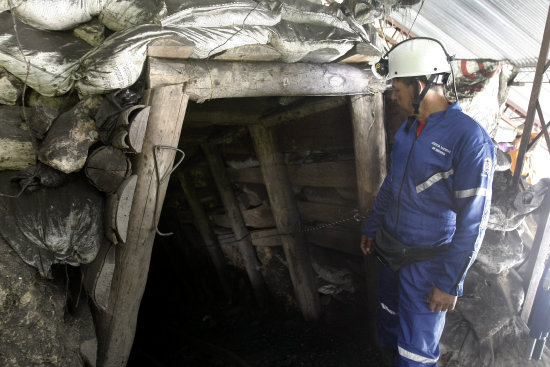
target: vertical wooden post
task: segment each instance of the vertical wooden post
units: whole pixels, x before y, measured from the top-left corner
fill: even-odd
[[[547,256],[550,250],[550,193],[547,192],[541,205],[540,216],[537,225],[537,229],[528,261],[527,273],[529,282],[521,314],[522,318],[526,324],[529,319],[532,309],[539,284],[545,269]]]
[[[384,124],[383,93],[377,93],[373,95],[357,96],[350,97],[351,116],[354,132],[354,146],[359,204],[359,211],[365,216],[371,209],[377,193],[386,175],[386,138]],[[376,316],[378,305],[378,284],[379,280],[378,263],[374,255],[365,256],[365,267],[368,302],[367,306],[369,334],[372,343],[377,345],[378,341],[376,331]]]
[[[184,192],[194,218],[195,224],[203,240],[217,273],[224,291],[227,297],[231,296],[230,288],[231,289],[227,276],[228,275],[227,268],[224,257],[216,237],[210,227],[210,223],[207,216],[204,208],[198,196],[190,176],[182,171],[178,171],[177,177]]]
[[[238,242],[239,251],[241,255],[258,304],[262,308],[267,308],[267,289],[264,280],[260,271],[260,265],[255,252],[249,232],[242,217],[231,183],[229,179],[221,156],[215,147],[203,143],[202,147],[221,198],[228,216],[230,220],[233,231]]]
[[[161,177],[171,169],[176,151],[163,149],[157,152],[157,164],[155,164],[155,146],[160,145],[177,147],[188,100],[188,96],[183,93],[181,84],[152,89],[146,99],[146,104],[151,106],[150,115],[141,153],[136,156],[133,166],[138,177],[128,225],[128,234],[126,242],[118,244],[116,248],[116,266],[113,279],[108,308],[106,312],[98,312],[96,323],[98,334],[98,367],[120,367],[126,365],[133,343],[140,303],[146,285],[151,254],[158,218],[166,192],[167,180],[159,187],[156,172],[157,167]]]
[[[256,153],[260,163],[264,182],[266,187],[275,221],[280,235],[289,269],[296,299],[305,319],[312,322],[320,317],[321,309],[317,289],[313,276],[308,247],[301,229],[301,223],[299,213],[281,151],[272,130],[259,124],[248,127],[254,142]]]

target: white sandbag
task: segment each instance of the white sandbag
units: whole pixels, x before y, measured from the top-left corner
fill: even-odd
[[[238,25],[241,26],[245,25],[250,26],[257,25],[270,26],[278,24],[281,19],[281,10],[282,4],[277,1],[261,2],[245,1],[207,0],[198,4],[192,1],[187,1],[179,4],[178,10],[162,20],[161,24],[167,26],[192,27],[226,27]]]
[[[14,13],[21,21],[38,29],[51,30],[66,30],[71,29],[82,23],[88,22],[94,17],[98,15],[103,8],[107,0],[25,0],[14,8]]]
[[[115,33],[101,45],[84,56],[81,61],[81,66],[74,75],[76,82],[76,88],[81,95],[96,94],[101,94],[112,90],[125,88],[134,84],[141,74],[146,57],[147,45],[153,40],[165,38],[172,38],[187,44],[195,44],[195,48],[191,58],[204,58],[227,49],[247,44],[267,43],[270,32],[263,27],[233,27],[217,29],[188,28],[182,29],[151,24],[145,24]]]
[[[165,2],[161,0],[108,0],[99,15],[99,20],[108,28],[112,30],[117,31],[141,24],[154,23],[159,23],[167,14],[167,10]]]
[[[300,24],[306,24],[331,27],[341,29],[348,32],[353,32],[345,16],[339,8],[313,4],[302,0],[282,0],[282,19],[289,22]]]
[[[179,33],[187,39],[195,44],[194,50],[190,58],[204,59],[226,50],[245,45],[258,44],[267,44],[272,34],[270,28],[261,26],[233,26],[221,28],[186,28]]]
[[[79,59],[92,47],[85,42],[66,32],[51,32],[35,29],[17,20],[17,28],[21,49],[15,36],[12,17],[9,12],[0,13],[0,65],[20,80],[26,81],[27,85],[43,95],[48,96],[62,95],[68,92],[73,86],[72,72],[77,69]],[[27,74],[27,60],[31,64]],[[26,55],[24,59],[21,51]]]
[[[344,54],[351,49],[360,38],[355,34],[336,28],[321,26],[296,24],[283,21],[275,27],[275,31],[269,42],[274,48],[282,54],[283,61],[288,63],[299,62],[311,62],[315,63],[326,62],[331,62]]]
[[[0,12],[8,11],[20,5],[24,0],[0,0]]]
[[[98,94],[113,90],[125,88],[134,84],[141,74],[146,57],[147,46],[151,41],[162,38],[168,38],[174,36],[174,32],[170,30],[165,30],[159,25],[147,24],[130,28],[116,33],[109,37],[100,45],[82,57],[79,68],[74,74],[77,89],[81,95]]]

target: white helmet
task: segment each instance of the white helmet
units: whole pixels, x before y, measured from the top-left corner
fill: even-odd
[[[450,57],[440,42],[434,39],[428,38],[412,38],[401,42],[393,47],[388,53],[388,70],[387,79],[391,79],[396,77],[427,76],[434,74],[447,73],[451,72]]]

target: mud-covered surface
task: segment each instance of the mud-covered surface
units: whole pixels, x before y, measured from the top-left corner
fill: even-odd
[[[136,338],[128,366],[255,366],[270,367],[319,366],[328,367],[381,366],[378,353],[368,344],[364,309],[355,302],[347,302],[345,298],[338,299],[324,295],[321,299],[324,312],[322,319],[314,324],[304,322],[300,314],[287,309],[274,300],[270,304],[272,309],[265,311],[258,310],[243,274],[233,269],[231,273],[234,296],[233,302],[225,299],[214,279],[209,279],[210,265],[199,257],[178,267],[170,266],[166,253],[171,251],[168,242],[157,241],[154,248],[148,282],[140,310]],[[208,271],[195,273],[201,269]]]

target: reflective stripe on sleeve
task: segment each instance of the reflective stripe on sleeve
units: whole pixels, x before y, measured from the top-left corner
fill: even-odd
[[[436,183],[443,179],[445,179],[449,177],[454,174],[454,170],[452,167],[449,171],[439,172],[433,175],[421,183],[416,186],[416,190],[417,194],[418,194],[427,189]]]
[[[430,364],[436,363],[438,360],[438,358],[436,359],[425,357],[421,355],[414,353],[411,352],[405,349],[398,345],[398,349],[399,355],[413,361],[421,363]]]
[[[397,315],[399,314],[388,307],[388,306],[383,303],[380,303],[382,309],[383,309],[392,315]]]
[[[474,196],[487,196],[488,189],[484,188],[474,188],[472,189],[455,191],[455,198],[466,198]]]

